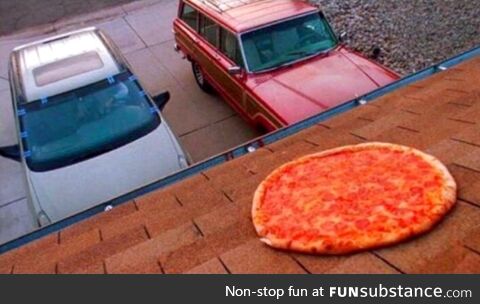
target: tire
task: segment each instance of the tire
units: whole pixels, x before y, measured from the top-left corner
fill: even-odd
[[[262,135],[267,134],[269,133],[268,128],[263,124],[259,123],[257,124],[256,125],[256,130],[262,134]]]
[[[214,89],[206,79],[202,69],[199,64],[195,63],[197,62],[192,62],[192,71],[196,82],[199,87],[205,92],[210,94],[214,93]]]

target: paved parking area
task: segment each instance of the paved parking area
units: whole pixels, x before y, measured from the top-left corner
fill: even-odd
[[[16,143],[8,81],[7,65],[9,53],[15,46],[50,35],[93,25],[106,31],[117,44],[149,92],[154,95],[169,89],[172,98],[164,111],[165,117],[194,161],[200,161],[261,135],[248,125],[224,102],[218,97],[203,93],[197,86],[191,72],[189,63],[173,51],[173,35],[171,31],[171,24],[177,10],[177,0],[144,0],[109,8],[89,14],[58,21],[22,31],[16,34],[0,37],[0,146]],[[21,168],[17,163],[0,157],[0,244],[34,229],[25,197],[25,191]]]
[[[10,0],[0,0],[0,35],[4,35],[16,31],[27,28],[57,21],[63,18],[69,18],[70,16],[92,12],[100,10],[109,7],[127,3],[139,0],[85,0],[81,1],[75,0],[24,0],[20,1]]]

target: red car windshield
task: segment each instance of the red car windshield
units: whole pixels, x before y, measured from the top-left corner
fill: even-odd
[[[314,13],[276,24],[246,33],[242,35],[242,43],[246,61],[250,72],[259,72],[274,69],[315,55],[330,49],[336,46],[337,40],[325,18],[320,13]]]

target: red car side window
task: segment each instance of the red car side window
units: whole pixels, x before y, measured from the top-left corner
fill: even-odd
[[[213,46],[218,47],[218,40],[219,26],[214,21],[207,17],[201,14],[200,19],[200,35],[205,38],[208,42],[212,44]]]
[[[181,20],[182,20],[187,23],[190,27],[196,31],[198,31],[198,18],[199,14],[198,11],[189,5],[184,3],[182,9],[181,16]]]
[[[238,39],[235,35],[221,27],[220,32],[220,50],[224,55],[230,59],[239,66],[243,67],[243,60],[239,45]]]

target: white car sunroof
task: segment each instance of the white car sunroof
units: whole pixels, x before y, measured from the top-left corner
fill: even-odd
[[[53,96],[83,87],[118,74],[122,68],[104,42],[95,30],[90,28],[85,30],[63,34],[16,48],[13,53],[15,57],[21,79],[26,102],[29,102]]]
[[[71,77],[75,76],[95,70],[103,68],[104,66],[103,62],[96,51],[92,51],[70,57],[44,65],[36,68],[32,71],[36,85],[40,87]]]

